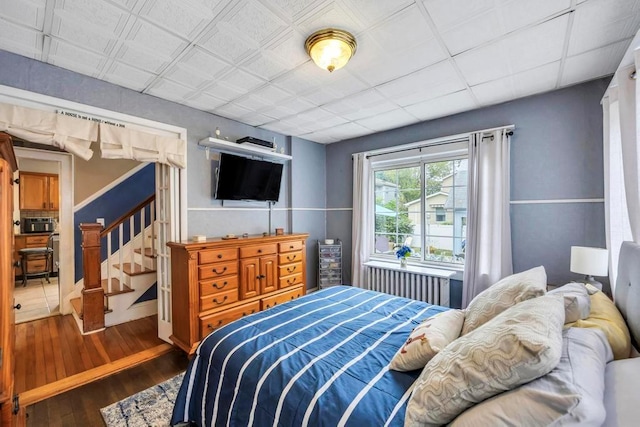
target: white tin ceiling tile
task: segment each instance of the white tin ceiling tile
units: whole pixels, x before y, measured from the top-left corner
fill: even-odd
[[[216,80],[225,84],[232,87],[236,88],[237,90],[245,93],[251,91],[251,90],[263,85],[265,81],[246,72],[239,69],[233,69],[223,76],[217,79]]]
[[[97,78],[100,73],[100,71],[94,68],[88,66],[84,64],[68,60],[67,58],[59,57],[53,57],[49,55],[48,63],[56,66],[62,68],[81,74],[86,75],[90,77]]]
[[[152,21],[162,27],[187,38],[191,38],[200,32],[209,21],[214,18],[211,10],[203,7],[199,8],[194,7],[188,2],[179,2],[172,0],[156,0],[152,2],[147,2],[139,14]]]
[[[289,134],[299,134],[311,132],[312,128],[306,123],[297,117],[293,116],[282,120],[279,122],[287,129]]]
[[[577,7],[571,32],[568,54],[570,56],[607,45],[620,40],[633,37],[640,26],[640,1],[634,0],[591,0]]]
[[[318,131],[300,135],[301,138],[318,143],[327,144],[340,141],[340,139],[332,136],[327,133],[327,131]]]
[[[218,107],[214,110],[215,114],[221,115],[221,116],[233,119],[238,119],[251,113],[252,111],[232,103],[229,103],[222,106]]]
[[[154,25],[138,19],[131,30],[127,37],[127,43],[133,43],[142,49],[155,54],[159,54],[172,57],[183,50],[187,46],[186,42],[164,30]]]
[[[131,11],[139,9],[147,0],[108,0],[111,2]]]
[[[382,131],[407,125],[418,122],[419,120],[403,109],[396,109],[391,111],[384,113],[374,117],[358,120],[356,123],[375,131]]]
[[[397,104],[385,100],[365,107],[360,107],[353,111],[344,113],[343,116],[345,118],[352,121],[357,121],[361,119],[372,117],[377,115],[391,111],[398,108]]]
[[[118,62],[114,61],[104,75],[104,79],[112,83],[138,91],[141,91],[147,87],[156,76],[155,75]]]
[[[374,86],[388,82],[444,60],[447,56],[438,43],[431,42],[400,52],[385,52],[379,55],[374,62],[364,63],[359,66],[350,67],[350,71],[369,84],[369,85]]]
[[[264,3],[273,7],[277,10],[279,14],[286,17],[289,22],[292,22],[297,20],[315,8],[320,4],[327,3],[327,0],[322,1],[312,0],[263,0]]]
[[[523,97],[556,89],[557,84],[560,71],[561,61],[557,61],[534,69],[525,71],[511,76],[514,83],[515,91],[517,97]]]
[[[83,67],[83,70],[87,71],[92,70],[96,73],[102,70],[107,61],[107,57],[89,51],[61,40],[59,39],[52,39],[49,56],[55,60],[51,62],[59,63],[63,62],[67,64],[71,63],[75,63]]]
[[[14,22],[42,31],[43,27],[45,11],[45,0],[0,0],[0,16],[4,17]]]
[[[608,75],[613,74],[616,70],[625,53],[629,44],[630,40],[623,40],[623,41],[604,47],[586,52],[578,55],[567,58],[565,61],[563,73],[561,80],[561,85],[566,86],[576,84],[581,82]]]
[[[571,6],[571,0],[511,0],[505,1],[501,4],[502,15],[507,33],[543,20],[555,14],[570,10]]]
[[[405,107],[405,110],[421,120],[429,120],[461,112],[470,110],[477,107],[476,103],[468,90],[463,90],[458,92],[450,94],[437,98],[415,104]]]
[[[419,101],[436,97],[463,89],[465,85],[458,76],[456,71],[449,61],[444,61],[379,86],[376,89],[388,99],[392,99],[400,105],[409,105]],[[413,99],[417,97],[423,99]]]
[[[213,80],[213,77],[205,77],[201,74],[193,71],[189,68],[185,67],[179,64],[173,66],[165,73],[163,73],[164,77],[182,85],[195,89]]]
[[[280,121],[275,121],[267,123],[266,123],[261,126],[261,128],[268,130],[269,130],[283,134],[288,134],[289,128],[290,127],[285,125]]]
[[[252,96],[259,98],[261,101],[271,105],[277,104],[279,102],[291,97],[291,94],[271,84],[268,84],[252,92]]]
[[[505,22],[496,10],[490,9],[470,20],[462,22],[448,30],[441,33],[444,43],[452,54],[455,55],[481,45],[482,44],[498,38],[506,33]]]
[[[234,30],[255,42],[259,45],[262,45],[271,39],[277,34],[285,29],[285,23],[275,14],[261,4],[255,1],[253,2],[239,2],[237,7],[231,12],[223,18],[224,22],[228,23]]]
[[[295,111],[289,109],[284,107],[278,106],[271,106],[259,112],[266,115],[274,118],[274,119],[278,120],[294,115]]]
[[[193,92],[191,88],[178,84],[166,79],[158,79],[147,92],[153,95],[165,99],[180,103],[184,103],[185,99],[189,97]]]
[[[278,87],[291,93],[296,94],[304,93],[321,85],[321,81],[320,78],[323,71],[311,62],[309,62],[273,80],[272,83]]]
[[[471,87],[471,89],[479,103],[483,106],[491,105],[510,100],[515,99],[516,93],[513,80],[508,77],[484,83]]]
[[[212,111],[216,108],[220,107],[227,102],[223,100],[209,95],[205,93],[198,93],[198,94],[184,101],[185,104],[191,107],[204,111]]]
[[[321,76],[321,87],[324,87],[341,94],[343,96],[347,96],[359,92],[368,88],[369,86],[359,79],[350,73],[345,69],[342,69],[332,73],[325,72],[325,75]]]
[[[243,69],[266,80],[270,80],[276,76],[286,71],[287,69],[283,64],[269,56],[268,53],[260,52],[259,53],[245,61],[242,65]]]
[[[258,97],[252,95],[248,95],[237,99],[233,101],[233,104],[238,105],[251,111],[256,111],[270,107],[270,106],[274,104],[271,104]],[[268,120],[270,121],[274,119]]]
[[[355,34],[364,29],[364,25],[360,22],[346,9],[336,2],[331,2],[324,7],[316,11],[311,15],[298,23],[296,27],[298,31],[305,35],[305,39],[314,32],[324,28],[338,28]]]
[[[267,46],[263,50],[263,52],[285,67],[289,69],[297,67],[310,60],[309,56],[305,53],[304,44],[307,37],[297,31],[289,30],[284,32]]]
[[[21,54],[25,54],[25,56],[34,57],[41,54],[42,50],[42,36],[40,32],[16,25],[6,20],[0,19],[0,47],[9,51]]]
[[[239,121],[248,125],[253,126],[260,126],[273,120],[274,119],[270,117],[259,113],[252,113],[246,116],[240,117]]]
[[[347,139],[368,134],[370,134],[372,129],[366,127],[357,123],[349,122],[347,123],[330,128],[329,133],[334,136],[341,139]]]
[[[86,26],[90,26],[96,29],[100,29],[119,36],[129,18],[128,14],[120,9],[104,1],[86,0],[55,0],[54,18],[69,19],[76,20],[83,23]]]
[[[501,41],[468,51],[456,56],[454,59],[458,67],[469,85],[475,85],[507,76],[510,71],[508,65],[508,51],[506,45]]]
[[[236,64],[257,50],[258,46],[252,42],[237,37],[224,29],[224,25],[221,23],[207,35],[202,38],[198,43],[200,45],[210,52],[214,53],[222,59],[233,64]]]
[[[343,2],[350,11],[355,15],[359,17],[366,27],[368,27],[388,17],[412,4],[414,0],[388,0],[382,1],[360,0],[344,0]]]
[[[331,116],[320,119],[316,121],[315,125],[311,126],[316,130],[334,127],[335,126],[348,122],[348,120],[342,117],[335,115],[331,115]]]
[[[128,46],[127,44],[121,46],[116,56],[116,58],[125,63],[150,72],[157,74],[169,63],[170,59],[168,56],[156,55],[141,49],[136,45],[131,42]]]
[[[228,102],[241,96],[246,93],[233,87],[218,82],[203,91],[213,96],[224,100]]]
[[[322,108],[317,107],[311,110],[296,115],[306,122],[313,122],[311,121],[319,122],[325,120],[329,121],[340,117]],[[346,120],[342,121],[346,123]]]
[[[390,51],[399,51],[415,47],[426,42],[436,43],[434,34],[428,23],[416,5],[415,4],[408,7],[390,18],[374,28],[370,33],[373,38],[381,48]]]
[[[352,112],[358,110],[357,106],[346,99],[342,98],[336,101],[328,103],[322,106],[323,109],[328,111],[339,116],[343,116],[346,113]]]
[[[327,88],[319,87],[308,92],[304,92],[298,96],[302,97],[308,101],[316,105],[322,105],[338,99],[342,96],[342,95],[335,91],[329,89]]]
[[[296,112],[294,113],[299,113],[304,111],[309,110],[315,107],[315,105],[303,99],[297,97],[293,97],[281,102],[277,104],[280,106]]]
[[[433,20],[437,28],[441,31],[445,31],[457,25],[463,21],[467,21],[491,9],[494,5],[494,0],[475,0],[471,1],[465,0],[422,0],[429,14]]]
[[[52,30],[51,34],[72,43],[81,43],[89,49],[109,55],[119,39],[113,34],[108,32],[101,32],[93,31],[89,28],[85,28],[67,18],[61,20]]]
[[[213,78],[230,69],[231,65],[224,61],[216,57],[197,47],[193,47],[180,61],[180,65],[187,67],[205,77]]]

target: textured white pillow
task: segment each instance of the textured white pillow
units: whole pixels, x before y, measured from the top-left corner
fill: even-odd
[[[408,339],[396,354],[390,364],[390,369],[401,371],[409,371],[423,368],[435,355],[455,339],[459,337],[465,317],[463,311],[454,309],[439,313],[425,320],[412,331]]]
[[[460,337],[435,356],[425,367],[416,382],[406,411],[405,426],[437,426],[448,423],[465,410],[475,404],[504,391],[512,389],[548,373],[558,364],[562,351],[562,330],[564,322],[564,301],[560,295],[550,295],[528,300],[513,306],[471,333]]]
[[[547,282],[547,278],[544,266],[540,266],[517,274],[505,277],[476,296],[469,304],[466,310],[465,319],[462,331],[462,335],[467,334],[493,318],[505,310],[518,303],[526,300],[544,295],[546,291]]]
[[[574,322],[581,319],[585,319],[589,316],[591,308],[591,301],[585,285],[582,283],[572,282],[549,291],[548,294],[559,294],[564,297],[565,309],[565,323]]]

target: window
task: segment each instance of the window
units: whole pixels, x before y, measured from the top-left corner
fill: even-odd
[[[394,248],[402,244],[409,244],[413,250],[411,260],[453,266],[464,265],[467,207],[467,162],[466,155],[439,161],[419,159],[414,164],[395,166],[387,162],[384,168],[373,166],[375,181],[375,239],[374,252],[377,256],[395,258]]]

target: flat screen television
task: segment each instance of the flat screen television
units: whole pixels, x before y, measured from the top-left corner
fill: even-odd
[[[238,156],[221,152],[217,175],[217,182],[214,197],[220,200],[252,200],[278,202],[283,168],[282,163],[277,163]]]

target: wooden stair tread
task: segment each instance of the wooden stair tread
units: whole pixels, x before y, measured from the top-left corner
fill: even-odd
[[[128,276],[133,276],[151,273],[155,273],[157,271],[154,269],[150,269],[136,263],[133,264],[133,270],[131,264],[132,263],[127,262],[122,265],[122,269],[124,273],[130,275]],[[118,269],[121,267],[117,264],[113,266]]]
[[[145,256],[151,258],[157,258],[157,253],[151,248],[145,248],[144,255]],[[142,252],[140,248],[138,248],[133,251],[136,253],[141,254]]]
[[[125,293],[134,292],[134,290],[130,288],[125,284],[120,282],[117,278],[112,278],[111,292],[108,291],[108,279],[101,280],[101,285],[104,291],[104,295],[108,297]]]
[[[82,301],[81,297],[77,297],[79,298],[74,298],[70,300],[70,302],[74,311],[78,314],[78,316],[82,321],[83,317],[82,305]],[[109,309],[105,306],[104,310],[105,314],[110,313],[114,310],[110,309]]]

